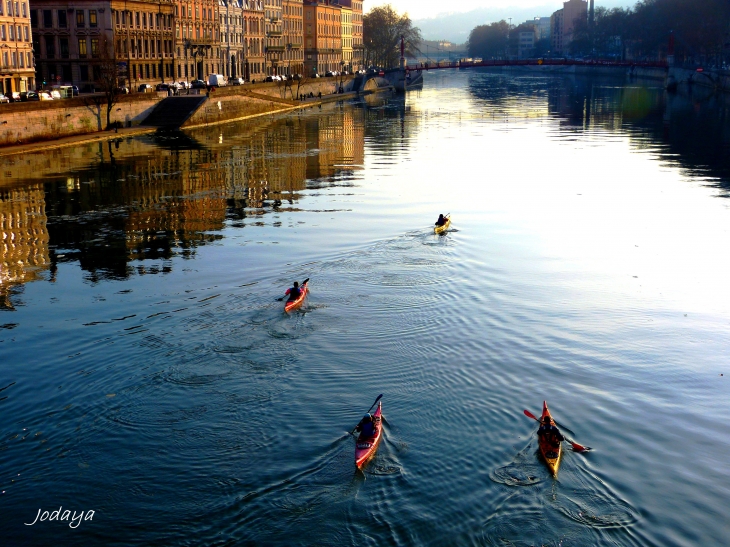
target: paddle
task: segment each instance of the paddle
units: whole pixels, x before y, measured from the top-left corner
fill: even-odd
[[[367,413],[369,413],[372,409],[378,402],[381,398],[382,398],[383,394],[379,394],[381,395],[378,395],[375,401],[368,410]],[[357,429],[357,425],[349,434],[352,435],[355,431]]]
[[[591,450],[591,448],[579,444],[571,440],[563,435],[566,441],[571,444],[574,451],[581,452],[587,451]],[[537,417],[527,410],[524,410],[524,414],[529,417],[541,423],[541,420],[537,418]]]
[[[307,278],[301,283],[300,288],[304,286],[309,280],[311,278]],[[276,299],[277,301],[281,301],[288,296],[286,295]]]

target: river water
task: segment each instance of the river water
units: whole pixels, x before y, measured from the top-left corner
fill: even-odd
[[[423,90],[316,108],[275,118],[163,136],[147,136],[3,160],[0,211],[3,245],[0,251],[0,522],[4,545],[412,545],[687,546],[727,544],[730,491],[730,366],[730,254],[730,109],[726,100],[702,90],[667,96],[657,83],[448,70],[426,74]],[[556,479],[537,456],[536,425],[522,410],[538,414],[544,399],[570,438],[594,449],[586,454],[566,450]],[[380,392],[386,421],[384,441],[362,473],[354,470],[352,429]],[[277,299],[294,280],[310,277],[311,293],[303,309],[287,317]],[[446,236],[432,234],[437,214],[451,212],[453,224]],[[60,509],[58,522],[35,517]]]

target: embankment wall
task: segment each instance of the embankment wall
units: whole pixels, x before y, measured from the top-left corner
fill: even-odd
[[[78,97],[73,99],[5,104],[0,105],[0,146],[54,139],[62,137],[99,132],[106,127],[106,104],[103,97]],[[112,110],[111,121],[120,121],[126,126],[139,124],[151,111],[161,99],[157,94],[140,94],[122,97]]]

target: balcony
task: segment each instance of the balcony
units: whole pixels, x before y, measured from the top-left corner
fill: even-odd
[[[267,46],[266,49],[267,52],[282,52],[285,50],[285,46],[281,45],[273,45],[271,46]]]

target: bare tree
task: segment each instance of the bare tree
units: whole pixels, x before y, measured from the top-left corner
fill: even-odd
[[[96,53],[94,50],[94,45],[92,41],[92,57],[97,57],[98,61],[94,66],[94,78],[97,85],[104,93],[106,101],[106,113],[107,129],[111,127],[111,113],[115,104],[118,102],[118,98],[121,93],[119,83],[118,62],[113,45],[104,35],[99,40]]]
[[[301,94],[301,91],[302,87],[306,85],[309,82],[310,78],[304,75],[300,75],[299,79],[297,81],[297,87],[296,92],[298,98]]]

